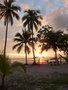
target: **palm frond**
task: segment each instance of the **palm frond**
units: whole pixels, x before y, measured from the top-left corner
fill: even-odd
[[[23,44],[22,43],[17,47],[17,51],[19,54],[22,49],[23,45]]]
[[[23,26],[26,27],[29,23],[29,21],[27,19],[25,22],[24,20]]]
[[[18,16],[17,12],[20,11],[20,7],[18,6],[13,5],[13,3],[16,1],[14,0],[4,0],[4,4],[1,4],[0,2],[0,19],[2,19],[2,17],[5,17],[4,24],[5,26],[7,22],[9,23],[10,21],[11,25],[13,25],[13,17],[15,17],[18,21],[19,19],[19,14]]]
[[[21,39],[23,38],[21,34],[19,32],[17,33],[16,33],[15,37],[17,37]]]
[[[38,28],[35,22],[34,21],[34,26],[37,31],[38,29]]]
[[[43,17],[39,15],[37,17],[42,20],[43,20]]]
[[[20,19],[19,15],[15,12],[13,10],[12,12],[13,16],[18,20]]]
[[[35,11],[38,13],[40,13],[40,11],[38,10]]]
[[[22,17],[22,21],[26,20],[28,16],[29,15],[26,15]]]
[[[28,44],[31,48],[32,46],[35,51],[35,45],[34,41],[32,45],[32,42],[28,42]]]
[[[4,10],[6,7],[4,5],[0,3],[0,10]]]
[[[19,53],[21,50],[23,46],[24,44],[25,46],[25,42],[27,46],[30,41],[31,35],[31,33],[26,30],[22,30],[22,34],[21,34],[18,32],[15,36],[14,41],[15,41],[19,44],[15,44],[13,47],[14,50],[17,46],[17,52]],[[30,52],[28,45],[26,48],[27,48],[29,54]]]
[[[40,15],[38,15],[40,12],[39,10],[30,10],[30,9],[25,11],[26,14],[23,16],[22,21],[24,21],[23,25],[25,27],[25,26],[29,26],[31,30],[33,29],[33,24],[35,28],[37,30],[37,25],[41,25],[41,22],[39,21],[39,19],[42,19],[42,17]],[[37,25],[36,24],[37,24]]]
[[[23,42],[23,39],[18,38],[14,38],[14,41],[22,43],[20,42]]]
[[[41,21],[37,20],[36,19],[36,23],[41,26]]]
[[[4,4],[6,7],[7,3],[7,0],[4,0]]]
[[[8,21],[8,17],[5,16],[4,19],[5,17],[4,21],[4,25],[6,25]]]
[[[30,53],[30,49],[26,44],[26,50],[28,54]]]
[[[13,19],[11,13],[9,17],[9,22],[11,23],[11,25],[13,25]],[[10,22],[11,21],[11,22]]]
[[[7,3],[10,7],[15,1],[16,0],[5,0],[5,6]]]
[[[13,46],[13,50],[17,47],[21,45],[21,43],[18,43]]]
[[[28,42],[29,46],[33,47],[31,46],[33,46],[32,42]]]
[[[0,19],[2,19],[5,14],[5,11],[1,12],[0,13]]]
[[[12,5],[11,9],[14,11],[21,11],[21,8],[18,6]]]
[[[47,45],[43,44],[41,50],[41,54],[43,51],[47,51],[50,47]]]

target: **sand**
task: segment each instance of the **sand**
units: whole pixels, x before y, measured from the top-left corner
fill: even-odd
[[[57,73],[68,74],[68,64],[64,64],[60,65],[41,65],[31,66],[27,66],[27,74],[30,75],[36,76],[34,75],[38,76],[36,75],[43,76],[49,75],[53,73]]]
[[[12,82],[17,80],[20,81],[18,80],[23,80],[25,75],[26,76],[29,75],[27,76],[32,76],[36,78],[43,78],[54,73],[64,74],[68,74],[68,64],[63,64],[61,65],[34,65],[36,66],[32,65],[28,65],[26,66],[27,68],[27,72],[25,74],[21,72],[21,70],[19,67],[17,71],[17,69],[15,70],[13,70],[12,74],[8,75],[6,79],[6,81],[10,81],[8,82],[12,81]],[[60,86],[58,90],[64,90],[68,90],[68,85],[67,87],[61,86],[61,88]],[[1,81],[1,80],[0,79],[0,81]],[[65,89],[65,88],[66,88],[67,89]]]

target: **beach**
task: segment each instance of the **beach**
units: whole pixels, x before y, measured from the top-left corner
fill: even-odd
[[[40,90],[42,89],[36,88],[38,87],[33,84],[37,84],[35,85],[39,84],[40,87],[44,86],[42,87],[47,88],[45,87],[50,88],[51,87],[52,89],[45,89],[46,90],[68,90],[68,83],[67,85],[68,81],[65,80],[68,80],[67,76],[68,78],[68,64],[55,65],[51,65],[45,64],[47,65],[28,65],[26,66],[27,70],[26,73],[23,73],[20,71],[21,69],[20,70],[15,72],[15,70],[12,76],[14,77],[14,78],[13,82],[15,80],[19,82],[23,83],[24,79],[26,81],[24,83],[26,84],[27,83],[29,84],[24,87],[29,86],[30,89],[32,86],[36,89],[33,90]],[[55,85],[51,86],[52,84],[53,83],[54,84],[55,82]],[[56,88],[58,89],[54,89],[52,88]],[[49,85],[46,84],[49,83]],[[41,84],[42,82],[42,86]],[[43,88],[42,90],[43,90],[44,90]]]
[[[34,66],[30,65],[32,66],[27,66],[27,74],[30,75],[35,75],[33,76],[37,75],[40,76],[40,75],[44,76],[49,75],[53,73],[57,73],[68,74],[68,64],[54,65],[49,65],[45,64],[47,65],[36,65]]]
[[[6,76],[5,81],[9,88],[10,86],[11,88],[7,90],[13,90],[15,87],[15,90],[19,90],[18,88],[22,88],[20,90],[23,90],[23,88],[24,87],[25,88],[24,90],[27,90],[26,88],[28,88],[29,86],[29,90],[31,90],[31,88],[36,88],[33,90],[44,90],[42,89],[37,89],[37,87],[42,87],[47,86],[44,88],[48,87],[46,88],[51,88],[49,86],[50,84],[51,87],[52,88],[52,87],[51,85],[54,84],[53,87],[54,88],[58,88],[56,89],[45,89],[46,90],[68,90],[68,83],[67,85],[68,81],[65,80],[68,80],[67,76],[68,78],[68,64],[55,65],[51,65],[47,64],[45,65],[27,65],[26,68],[26,73],[23,72],[21,68],[22,67],[19,67],[15,69],[12,70],[12,74],[11,72],[10,74]],[[55,85],[53,82],[56,82]],[[48,82],[49,84],[48,86],[47,84]],[[25,84],[25,85],[22,84],[26,83]]]

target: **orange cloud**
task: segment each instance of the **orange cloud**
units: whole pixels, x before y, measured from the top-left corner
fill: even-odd
[[[43,16],[42,25],[47,25],[48,23],[46,16]]]
[[[68,0],[64,0],[64,2],[67,6],[68,4]]]
[[[29,8],[28,4],[24,3],[23,2],[20,6],[22,7],[20,8],[28,9],[29,9]]]

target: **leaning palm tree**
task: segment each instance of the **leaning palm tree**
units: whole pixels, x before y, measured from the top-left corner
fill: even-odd
[[[58,49],[62,50],[61,49],[60,45],[61,47],[61,41],[63,32],[61,31],[54,32],[52,29],[52,27],[49,31],[48,28],[44,29],[46,30],[41,31],[42,33],[39,33],[43,35],[43,36],[40,41],[42,43],[41,47],[42,45],[41,50],[42,53],[45,49],[46,51],[52,48],[53,49],[55,53],[55,57],[58,63],[57,53],[57,49]],[[38,34],[38,36],[39,36],[39,35]],[[40,31],[39,31],[39,32],[40,32]]]
[[[2,90],[4,90],[5,82],[5,78],[8,74],[12,72],[12,69],[17,67],[20,66],[21,66],[24,71],[26,71],[26,69],[24,65],[22,63],[16,62],[11,63],[8,57],[3,55],[4,54],[0,54],[0,74],[2,78],[2,83],[1,87],[2,85]]]
[[[43,18],[39,15],[40,13],[40,11],[38,10],[29,10],[31,9],[25,11],[26,14],[22,17],[23,25],[25,28],[27,26],[29,31],[33,32],[32,33],[32,38],[34,38],[33,34],[34,36],[34,27],[37,31],[38,27],[38,25],[41,25],[41,21],[39,21]],[[33,53],[34,63],[32,64],[36,64],[35,57],[34,47],[34,43],[32,39],[32,49]]]
[[[31,53],[30,52],[30,47],[29,46],[33,47],[32,46],[32,42],[31,33],[25,30],[22,30],[22,34],[21,34],[18,32],[15,36],[14,41],[16,41],[18,43],[14,45],[13,48],[13,49],[17,48],[17,52],[19,53],[22,49],[22,47],[26,47],[24,48],[25,50],[24,49],[25,53],[26,64],[27,66],[27,54]]]
[[[4,16],[4,24],[6,27],[5,41],[4,50],[4,56],[6,53],[7,40],[8,26],[9,21],[10,22],[12,26],[13,24],[13,17],[15,17],[18,21],[19,19],[19,15],[16,13],[22,9],[20,7],[13,4],[15,1],[16,0],[4,0],[4,4],[1,4],[0,2],[0,18],[1,20]]]

